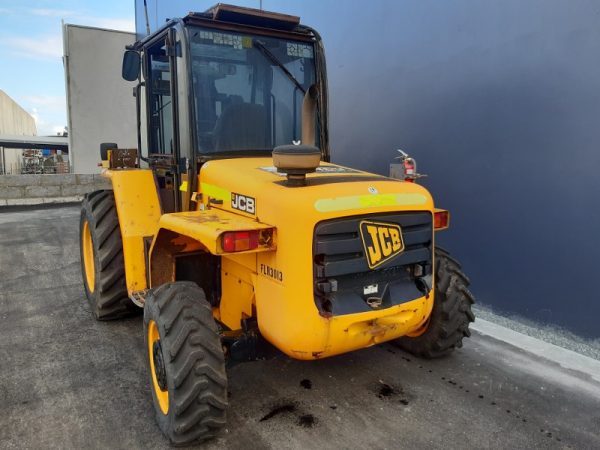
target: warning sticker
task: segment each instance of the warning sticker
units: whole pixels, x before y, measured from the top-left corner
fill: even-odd
[[[313,49],[311,45],[302,44],[298,43],[294,43],[288,42],[287,45],[287,55],[290,56],[305,58],[313,58]]]
[[[360,171],[353,169],[344,167],[334,166],[318,166],[315,171],[316,173],[329,174],[352,174],[361,173]],[[261,170],[283,177],[287,174],[278,172],[276,167],[272,166],[265,166],[257,168]]]
[[[209,40],[213,42],[213,44],[225,45],[230,46],[236,49],[242,49],[244,46],[244,39],[242,36],[238,35],[208,31],[200,31],[200,38],[202,39]]]

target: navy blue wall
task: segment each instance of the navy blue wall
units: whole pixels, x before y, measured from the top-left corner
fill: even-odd
[[[335,162],[385,174],[397,148],[402,148],[417,158],[420,170],[430,175],[424,182],[442,207],[452,210],[452,228],[439,239],[463,262],[479,301],[504,312],[520,314],[534,320],[560,325],[588,337],[600,337],[600,301],[596,285],[596,271],[600,256],[599,238],[600,160],[600,2],[579,0],[498,0],[308,1],[264,0],[263,8],[300,15],[303,22],[320,30],[326,44],[330,83],[332,156]],[[205,1],[158,2],[150,1],[150,9],[165,17],[183,15],[190,10],[203,10],[213,3]],[[235,3],[256,7],[259,1],[244,1]]]

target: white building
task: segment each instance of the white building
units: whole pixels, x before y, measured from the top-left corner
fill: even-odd
[[[3,91],[0,89],[0,135],[23,136],[35,136],[37,132],[34,118],[28,113]],[[0,174],[11,173],[20,173],[21,167],[22,151],[19,149],[0,147]]]
[[[137,148],[136,112],[133,94],[133,84],[123,80],[121,76],[122,57],[126,46],[135,42],[135,34],[127,32],[67,24],[63,28],[64,59],[69,137],[69,157],[72,173],[98,173],[100,158],[99,150],[101,142],[115,142],[122,148]]]

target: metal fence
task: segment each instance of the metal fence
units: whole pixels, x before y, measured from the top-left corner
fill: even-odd
[[[70,167],[67,155],[60,153],[62,152],[32,149],[24,150],[10,149],[15,152],[10,158],[4,157],[0,159],[0,174],[12,175],[25,174],[61,174],[70,173]],[[6,153],[9,149],[4,149]]]

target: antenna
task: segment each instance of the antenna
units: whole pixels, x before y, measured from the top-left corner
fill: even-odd
[[[144,4],[145,19],[146,25],[146,29],[147,35],[150,35],[150,28],[148,14],[147,6],[147,2],[148,1],[144,0],[143,4]]]

